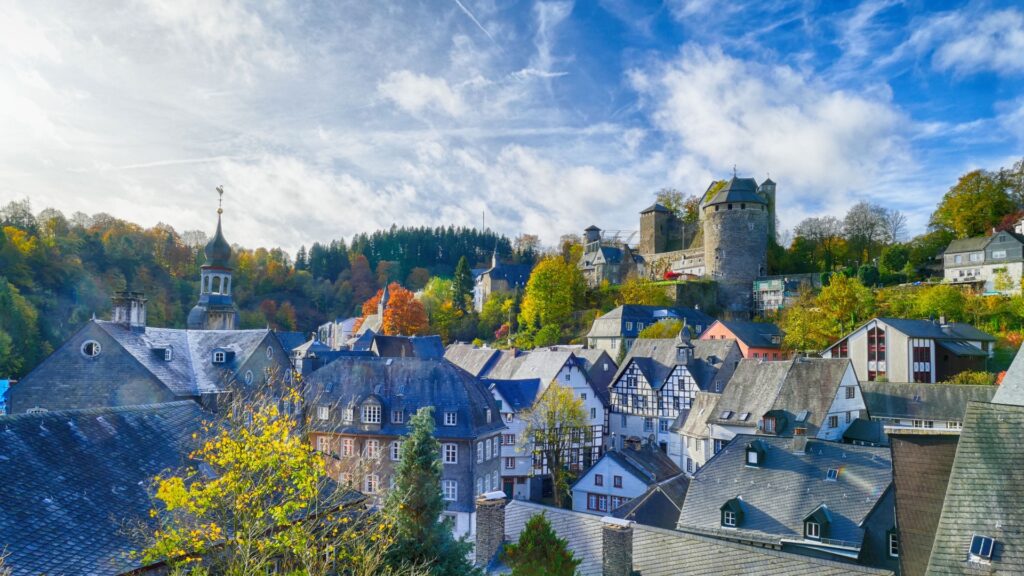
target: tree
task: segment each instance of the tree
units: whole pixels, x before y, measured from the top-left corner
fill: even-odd
[[[542,260],[533,270],[527,284],[520,314],[520,325],[531,328],[538,328],[549,325],[556,325],[559,329],[571,319],[577,304],[581,302],[585,289],[585,280],[577,267],[567,263],[557,255]]]
[[[430,279],[430,273],[428,269],[421,267],[414,267],[410,272],[406,279],[406,286],[411,290],[415,291],[423,289],[426,286]]]
[[[686,195],[679,191],[673,188],[663,188],[655,193],[656,202],[664,206],[673,212],[682,222],[692,223],[697,221],[699,217],[698,211],[699,207],[700,199],[693,195]]]
[[[471,301],[474,287],[474,279],[467,258],[464,256],[459,259],[452,282],[452,300],[457,309],[465,311],[469,302]]]
[[[1016,207],[1008,194],[1008,183],[992,173],[981,170],[975,170],[964,175],[945,194],[931,217],[931,225],[936,228],[950,231],[958,238],[965,238],[987,234],[993,227],[997,226],[1006,214],[1016,211]]]
[[[571,473],[567,467],[574,449],[579,443],[578,434],[588,435],[592,433],[587,423],[587,416],[583,406],[583,401],[574,394],[572,389],[554,381],[549,384],[532,408],[525,412],[523,418],[525,425],[523,437],[524,442],[533,442],[534,459],[543,459],[547,466],[547,474],[551,480],[554,491],[554,504],[558,507],[562,506],[569,489]]]
[[[815,302],[815,306],[819,312],[822,323],[822,332],[830,340],[835,340],[851,331],[861,323],[874,315],[874,297],[872,291],[855,278],[849,278],[842,274],[834,273],[830,278],[829,284],[822,289]]]
[[[779,325],[784,333],[783,346],[786,350],[794,351],[803,353],[820,351],[831,343],[829,336],[825,333],[823,321],[815,307],[815,296],[809,291],[803,291],[794,304],[784,309],[780,318]]]
[[[877,254],[877,247],[888,238],[887,221],[887,212],[885,208],[865,201],[861,201],[851,207],[843,221],[843,232],[850,250],[851,254],[859,255],[863,252],[870,254]],[[862,266],[869,262],[861,261]]]
[[[177,573],[241,575],[269,574],[277,560],[283,560],[308,576],[335,574],[414,574],[407,559],[400,558],[385,566],[379,561],[392,541],[392,527],[367,514],[360,503],[326,477],[322,456],[311,449],[296,419],[278,411],[277,402],[268,398],[236,403],[223,420],[205,425],[197,448],[189,457],[209,467],[203,471],[192,469],[158,476],[154,482],[155,504],[150,516],[156,520],[157,530],[148,533],[150,544],[140,556],[146,564],[165,560]],[[297,402],[301,398],[297,391],[288,391],[289,400]]]
[[[919,293],[917,299],[917,312],[920,317],[945,317],[947,321],[964,321],[966,317],[967,300],[963,291],[956,287],[946,284],[940,284],[926,288]]]
[[[798,238],[805,238],[813,247],[814,254],[819,258],[819,269],[823,271],[831,271],[837,258],[842,239],[843,225],[837,218],[829,216],[808,218],[799,223],[794,230],[796,236],[794,244]]]
[[[884,241],[890,244],[900,242],[906,233],[907,219],[905,215],[900,211],[896,209],[885,209],[883,219]]]
[[[629,278],[621,285],[618,296],[616,300],[618,304],[623,305],[630,304],[660,306],[669,306],[674,303],[666,291],[665,287],[659,286],[652,281],[641,278]]]
[[[517,543],[506,545],[504,553],[505,561],[512,570],[512,576],[575,576],[582,560],[575,558],[573,553],[568,548],[566,540],[559,538],[552,528],[544,513],[533,515],[526,523]]]
[[[878,268],[870,265],[861,265],[858,269],[857,276],[860,282],[865,286],[872,287],[878,283],[880,278]]]
[[[880,268],[887,273],[895,273],[901,271],[906,265],[909,260],[909,250],[907,246],[903,244],[893,244],[882,249],[879,260]]]
[[[418,301],[412,292],[400,286],[396,281],[388,286],[390,297],[381,322],[382,332],[386,335],[402,335],[407,336],[427,334],[429,322],[424,305]],[[375,297],[379,301],[382,291]]]
[[[454,538],[450,519],[441,519],[445,506],[441,489],[441,475],[440,444],[434,436],[434,409],[429,407],[420,409],[410,420],[410,433],[401,444],[399,462],[395,468],[395,485],[387,497],[383,512],[395,526],[395,544],[388,552],[388,557],[394,562],[412,562],[426,566],[434,576],[479,574],[466,559],[473,545]]]
[[[641,339],[659,339],[674,338],[679,334],[683,327],[682,321],[674,319],[664,319],[650,325],[641,330],[637,337]]]
[[[307,254],[306,249],[304,245],[302,245],[297,253],[296,253],[294,265],[295,270],[302,271],[307,269]]]

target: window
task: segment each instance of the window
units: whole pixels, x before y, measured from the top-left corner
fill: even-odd
[[[330,438],[327,436],[317,436],[317,451],[324,453],[330,452]]]
[[[478,478],[476,484],[477,494],[482,494],[485,492],[483,478]]]
[[[341,455],[344,457],[350,457],[354,455],[354,440],[351,438],[343,438],[341,448]]]
[[[254,376],[252,371],[251,370],[247,370],[244,375],[244,380],[245,384],[250,385],[252,384]]]
[[[956,264],[960,264],[963,262],[963,258],[962,255],[958,255],[960,254],[954,256],[954,263]]]
[[[868,362],[883,363],[878,367],[877,371],[884,372],[883,366],[886,359],[886,341],[884,329],[876,325],[869,329],[867,333],[868,347]]]
[[[961,429],[962,427],[962,422],[958,421],[948,421],[947,424],[947,428],[954,429]]]
[[[509,446],[514,446],[516,442],[516,438],[515,434],[504,434],[502,441],[504,445]]]
[[[616,496],[611,496],[610,499],[611,509],[614,510],[620,507],[632,499],[624,497]]]
[[[591,408],[590,409],[590,417],[592,420],[597,418],[596,410],[597,409],[593,407]]]
[[[686,461],[686,472],[692,474],[693,472],[693,460],[687,456]]]
[[[345,472],[341,472],[339,475],[339,482],[343,485],[347,486],[351,485],[352,477],[351,473]]]
[[[626,427],[628,425],[627,422],[627,416],[626,414],[622,414],[621,417],[621,425],[622,427]]]
[[[458,460],[458,448],[456,443],[445,443],[443,446],[443,460],[444,464],[457,464]]]
[[[564,375],[564,380],[569,383],[571,376],[572,375],[568,372],[567,371]]]
[[[924,421],[922,420],[913,420],[913,427],[916,428],[923,428],[924,426]]]
[[[492,410],[488,408],[485,413],[486,415],[486,423],[491,423],[492,421]]]
[[[367,404],[362,407],[362,422],[368,424],[381,424],[381,406],[376,404]]]
[[[504,465],[505,469],[509,469],[510,470],[515,469],[516,465],[516,459],[513,457],[505,457],[504,460]]]
[[[644,418],[643,424],[643,428],[644,432],[653,432],[653,418]]]
[[[492,480],[492,490],[497,490],[500,488],[500,484],[499,475],[498,471],[494,471],[491,476]]]
[[[391,441],[390,448],[390,457],[392,461],[396,461],[400,460],[401,441]]]
[[[476,459],[477,463],[482,463],[484,458],[483,459],[484,454],[483,443],[481,442],[477,442],[476,449]]]
[[[820,524],[812,521],[805,522],[805,537],[810,539],[814,539],[816,540],[820,539]]]
[[[484,440],[484,460],[490,460],[492,457],[492,448],[490,440]]]
[[[847,411],[845,415],[845,423],[849,424],[851,422],[852,418],[852,413],[851,411]]]
[[[597,486],[602,486],[604,485],[603,480],[603,474],[595,474],[594,479],[594,485]]]
[[[631,321],[627,321],[625,324],[627,332],[628,331],[633,329],[633,324]]]
[[[226,354],[222,351],[216,351],[213,355],[213,363],[218,364],[224,363],[226,358]]]
[[[982,259],[982,254],[980,253],[975,252],[970,254],[969,258],[971,262],[980,262]]]
[[[367,474],[364,478],[364,492],[368,494],[372,494],[376,493],[379,487],[379,476],[376,474]]]
[[[514,417],[514,413],[509,412],[504,414],[505,423],[510,425],[513,421]]]
[[[898,538],[897,533],[893,530],[888,533],[888,552],[890,557],[895,558],[899,558],[899,553]]]
[[[168,362],[170,362],[173,358],[173,351],[171,348],[168,348],[164,349],[164,360]]]
[[[500,453],[500,436],[494,436],[492,439],[494,457],[499,457]]]
[[[606,495],[588,494],[587,507],[590,510],[602,512],[608,512],[608,498]]]
[[[720,419],[725,420],[727,420],[731,418],[734,412],[730,410],[726,410],[720,413]]]
[[[614,475],[613,478],[613,487],[618,488],[622,488],[622,477],[618,475]]]
[[[444,494],[444,499],[451,502],[459,499],[459,482],[454,480],[446,480],[442,483],[442,487]]]
[[[320,420],[326,420],[329,418],[329,414],[330,410],[328,406],[317,406],[317,418]]]
[[[972,537],[970,548],[970,559],[973,561],[990,561],[991,559],[994,546],[994,540],[990,537],[975,534]]]
[[[991,253],[992,258],[995,259],[1005,259],[1006,257],[1006,251],[1004,250],[996,250]]]
[[[776,418],[772,416],[766,416],[762,418],[762,429],[764,433],[769,434],[774,434],[776,431]]]
[[[457,423],[457,412],[453,411],[444,411],[444,426],[455,426]]]
[[[272,359],[273,357],[273,347],[269,345],[268,345],[265,351],[266,358],[268,359]]]
[[[736,527],[736,516],[734,511],[728,510],[724,510],[722,518],[722,525],[725,527]]]
[[[587,394],[585,393],[581,393],[580,395],[580,399],[585,402],[587,399]]]
[[[838,428],[839,424],[837,415],[830,415],[828,419],[828,422],[829,428]]]
[[[659,432],[663,433],[667,433],[669,431],[669,427],[672,421],[667,419],[659,419]]]
[[[845,389],[845,395],[846,399],[856,399],[856,387],[852,386],[846,386]]]
[[[750,415],[750,413],[748,412],[744,412],[740,414],[739,419],[741,421],[747,421]]]
[[[839,469],[832,468],[827,470],[826,481],[837,481],[839,473]]]
[[[380,453],[380,441],[376,439],[367,439],[365,446],[365,451],[366,457],[371,459],[378,458]]]
[[[84,343],[81,347],[81,353],[85,356],[89,358],[93,358],[97,356],[101,353],[102,347],[98,342],[93,340],[89,340]]]
[[[404,422],[404,411],[400,409],[396,409],[391,411],[391,422],[396,424],[400,424]]]

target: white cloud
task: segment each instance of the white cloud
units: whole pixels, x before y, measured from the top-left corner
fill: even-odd
[[[461,96],[451,88],[445,79],[432,77],[423,74],[419,74],[406,70],[390,73],[378,87],[379,92],[386,98],[394,102],[402,109],[414,115],[419,115],[426,111],[440,112],[452,117],[457,117],[463,114],[465,106]]]
[[[1013,8],[982,13],[967,9],[934,16],[918,24],[909,39],[899,52],[909,50],[919,55],[930,53],[932,66],[937,70],[963,75],[986,71],[1007,74],[1024,73],[1024,12]]]
[[[828,85],[803,72],[781,65],[763,65],[730,57],[718,50],[691,46],[685,47],[676,61],[633,73],[633,84],[646,98],[656,125],[672,135],[679,163],[677,172],[694,180],[711,170],[714,177],[723,177],[736,164],[740,173],[764,178],[767,171],[780,185],[780,202],[786,207],[823,207],[833,212],[853,202],[852,194],[868,192],[886,173],[910,169],[902,132],[904,119],[883,88],[873,94],[854,94]]]

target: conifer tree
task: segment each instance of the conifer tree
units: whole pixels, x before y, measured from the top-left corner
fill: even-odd
[[[453,280],[453,302],[459,310],[465,310],[467,302],[471,296],[474,283],[472,273],[467,258],[462,255],[457,264]]]
[[[581,561],[567,547],[567,543],[554,532],[544,513],[533,515],[528,521],[517,543],[507,545],[504,553],[506,562],[512,569],[512,576],[574,576]]]
[[[395,526],[395,543],[388,555],[394,560],[427,566],[433,576],[479,575],[467,558],[473,546],[462,539],[455,540],[450,520],[438,521],[445,507],[441,489],[441,474],[440,445],[433,434],[435,426],[432,407],[420,409],[410,420],[411,432],[402,442],[399,462],[395,470],[395,485],[388,496],[385,509]]]

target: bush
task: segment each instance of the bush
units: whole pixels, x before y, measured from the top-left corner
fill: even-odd
[[[559,327],[553,324],[549,324],[541,328],[534,337],[533,341],[534,347],[544,347],[558,344],[561,334]]]
[[[984,371],[964,371],[952,376],[946,383],[950,384],[965,385],[993,385],[995,381],[995,374]]]

